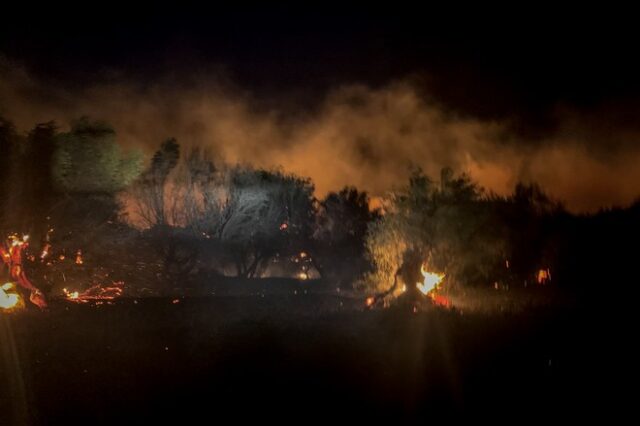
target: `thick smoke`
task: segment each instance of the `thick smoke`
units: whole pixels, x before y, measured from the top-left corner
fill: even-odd
[[[574,211],[592,211],[602,206],[630,204],[640,193],[640,150],[635,142],[639,133],[629,122],[600,112],[616,110],[602,108],[588,113],[559,109],[554,114],[556,126],[544,136],[522,138],[508,121],[487,121],[458,115],[431,100],[408,81],[393,82],[382,88],[348,85],[334,88],[318,105],[303,112],[292,110],[291,103],[264,102],[219,78],[206,77],[179,84],[169,78],[153,83],[121,83],[99,83],[85,89],[63,89],[54,83],[38,81],[22,68],[0,61],[0,115],[13,121],[21,131],[26,131],[36,123],[54,120],[64,128],[72,119],[85,115],[105,120],[114,126],[122,143],[152,152],[165,138],[175,137],[185,146],[197,144],[210,146],[220,158],[230,162],[243,162],[268,167],[278,167],[313,179],[319,196],[347,185],[353,185],[378,195],[405,181],[411,167],[418,166],[434,177],[444,165],[467,172],[484,187],[499,194],[509,193],[518,181],[536,182]]]

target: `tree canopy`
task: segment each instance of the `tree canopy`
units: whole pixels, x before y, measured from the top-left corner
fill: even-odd
[[[72,123],[70,131],[58,135],[56,148],[53,159],[53,180],[58,190],[69,193],[114,193],[123,189],[137,178],[142,169],[142,154],[137,151],[124,153],[116,141],[116,134],[112,127],[100,121],[92,121],[84,117]]]

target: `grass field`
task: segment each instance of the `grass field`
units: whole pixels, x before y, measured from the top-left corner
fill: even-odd
[[[301,294],[294,296],[210,297],[175,299],[162,298],[120,299],[112,305],[80,305],[61,300],[53,301],[48,312],[28,311],[0,317],[3,361],[0,388],[0,424],[63,424],[82,423],[127,424],[153,421],[187,423],[189,419],[203,418],[205,424],[252,418],[296,421],[388,420],[393,423],[434,418],[484,417],[522,420],[546,413],[561,412],[570,415],[576,410],[601,407],[608,390],[601,385],[609,378],[608,349],[603,346],[611,335],[599,319],[586,309],[532,308],[521,312],[471,313],[434,308],[415,313],[396,308],[362,311],[359,301],[334,297]]]

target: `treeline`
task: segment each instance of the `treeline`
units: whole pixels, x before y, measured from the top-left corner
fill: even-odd
[[[0,229],[5,234],[16,232],[31,234],[31,241],[50,239],[53,246],[67,259],[81,249],[88,264],[110,265],[102,275],[117,275],[132,264],[143,265],[133,268],[153,286],[173,286],[202,278],[222,275],[248,278],[268,276],[281,276],[307,279],[323,277],[341,285],[350,285],[370,267],[364,252],[364,241],[368,223],[377,218],[377,212],[370,210],[368,195],[353,188],[345,188],[320,200],[315,198],[311,180],[276,170],[265,170],[243,165],[229,165],[215,159],[213,153],[198,147],[184,149],[174,138],[164,141],[147,162],[140,152],[125,152],[117,144],[115,130],[105,123],[82,118],[71,124],[69,132],[60,132],[54,123],[39,125],[26,135],[19,135],[9,121],[0,121],[0,148],[1,152]],[[123,279],[136,280],[131,273]]]
[[[353,187],[316,199],[312,180],[277,170],[257,169],[248,165],[229,165],[215,158],[215,153],[200,147],[183,148],[174,138],[164,141],[149,160],[137,151],[124,151],[116,141],[116,132],[108,124],[82,118],[71,124],[69,132],[61,132],[53,122],[38,125],[26,135],[19,134],[8,120],[0,121],[0,232],[29,232],[36,240],[52,242],[54,247],[71,252],[80,248],[111,276],[128,271],[128,280],[144,277],[149,286],[173,285],[177,282],[205,282],[214,276],[321,278],[339,287],[354,287],[372,291],[386,291],[397,276],[410,285],[421,280],[420,265],[445,274],[448,286],[522,287],[538,285],[541,271],[547,271],[553,285],[574,289],[590,289],[632,276],[633,252],[625,249],[625,243],[635,243],[639,234],[640,203],[625,209],[611,209],[587,216],[572,215],[535,185],[518,184],[509,197],[486,192],[465,175],[457,175],[447,168],[435,180],[414,169],[407,184],[391,191],[383,198],[381,210],[371,210],[369,195]]]

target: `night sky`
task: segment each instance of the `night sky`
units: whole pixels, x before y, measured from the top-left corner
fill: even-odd
[[[0,27],[0,70],[19,68],[29,75],[31,91],[21,90],[22,101],[55,97],[47,92],[53,87],[74,95],[54,95],[66,99],[97,86],[128,84],[141,91],[157,85],[177,91],[195,77],[215,75],[228,91],[249,96],[252,104],[278,110],[280,114],[318,114],[328,95],[337,88],[361,85],[376,94],[398,81],[409,82],[417,97],[460,120],[479,120],[483,123],[501,123],[509,131],[496,138],[518,146],[545,146],[570,137],[572,146],[583,144],[597,162],[604,151],[636,149],[637,115],[640,93],[637,33],[632,14],[622,11],[544,8],[540,5],[519,10],[474,10],[461,6],[449,9],[404,7],[400,5],[331,8],[327,5],[297,9],[282,6],[239,9],[193,7],[134,7],[105,3],[85,9],[55,6],[49,9],[8,10]],[[535,178],[548,185],[555,179],[519,166],[509,179]],[[635,187],[612,199],[595,198],[594,203],[623,203],[631,200]],[[11,108],[5,103],[0,111],[11,118]],[[575,169],[586,170],[594,169],[581,163]],[[581,191],[590,184],[586,178],[581,181]],[[590,202],[577,202],[582,207],[593,208]],[[350,183],[348,178],[327,185]],[[364,162],[376,159],[365,155]],[[618,177],[628,182],[629,175]],[[492,179],[481,182],[491,186]]]
[[[28,64],[34,72],[70,84],[109,77],[109,70],[143,78],[171,70],[182,74],[223,66],[240,85],[258,91],[324,90],[338,84],[355,82],[373,85],[385,84],[391,79],[412,75],[430,78],[430,86],[445,103],[480,114],[504,114],[513,108],[540,111],[560,101],[589,106],[603,101],[634,98],[639,94],[637,50],[638,39],[632,16],[604,11],[523,10],[503,18],[498,11],[449,11],[395,7],[310,8],[305,10],[282,7],[248,8],[241,10],[195,7],[164,7],[134,8],[105,4],[84,12],[77,8],[23,11],[5,17],[0,34],[0,53]]]

